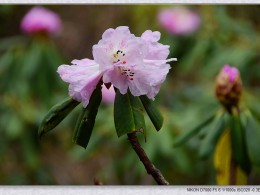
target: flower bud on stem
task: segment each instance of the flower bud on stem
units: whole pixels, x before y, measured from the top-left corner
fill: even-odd
[[[240,100],[242,89],[242,82],[240,76],[239,70],[237,68],[229,66],[230,65],[225,65],[221,70],[216,79],[216,84],[215,93],[218,100],[226,109],[231,115],[232,109],[234,107],[238,108],[239,98]]]

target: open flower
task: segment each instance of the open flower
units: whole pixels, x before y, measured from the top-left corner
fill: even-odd
[[[148,30],[143,33],[141,37],[137,37],[129,32],[129,28],[125,26],[121,26],[115,29],[109,29],[104,32],[101,39],[97,44],[93,46],[93,53],[94,61],[85,59],[71,62],[75,65],[70,66],[66,65],[62,65],[58,68],[58,72],[64,81],[70,83],[70,95],[75,99],[79,101],[83,101],[83,106],[86,107],[90,97],[97,84],[99,79],[103,76],[103,83],[111,83],[119,90],[121,94],[126,94],[128,89],[129,89],[133,96],[147,95],[150,99],[153,99],[159,91],[161,84],[163,83],[170,68],[168,62],[177,60],[176,58],[166,59],[169,54],[169,46],[163,45],[158,42],[160,38],[160,33]]]
[[[50,34],[56,34],[60,31],[61,27],[61,21],[58,15],[55,13],[45,8],[39,6],[35,6],[37,7],[34,7],[26,14],[22,20],[21,25],[21,30],[29,34],[31,34],[43,32]]]
[[[218,99],[226,108],[230,110],[232,106],[237,106],[239,100],[241,95],[242,86],[242,82],[240,76],[239,70],[237,68],[229,66],[230,65],[225,65],[221,70],[216,79],[216,95]]]
[[[194,32],[198,29],[200,25],[200,20],[201,22],[199,15],[195,12],[183,7],[177,7],[173,8],[167,9],[160,11],[160,12],[158,16],[159,23],[168,31],[176,35],[185,35],[190,34]]]

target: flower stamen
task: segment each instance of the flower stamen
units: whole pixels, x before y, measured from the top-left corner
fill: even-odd
[[[128,77],[126,78],[129,78],[131,80],[135,79],[134,78],[135,73],[130,70],[130,69],[122,67],[120,67],[121,75],[124,75]]]
[[[123,51],[119,50],[117,50],[116,53],[113,54],[113,63],[117,63],[121,61],[122,59],[123,56],[124,58],[125,54]],[[124,61],[121,63],[125,64],[127,62]]]

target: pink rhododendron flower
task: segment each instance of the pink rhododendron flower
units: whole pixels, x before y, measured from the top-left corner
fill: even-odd
[[[108,89],[107,88],[105,85],[102,85],[102,101],[105,103],[110,104],[114,103],[115,97],[115,91],[113,86],[109,86],[111,87]]]
[[[163,45],[158,42],[160,38],[160,33],[148,30],[143,33],[141,37],[137,37],[129,32],[129,28],[125,26],[121,26],[115,29],[109,29],[104,32],[101,39],[97,44],[93,46],[93,53],[94,61],[85,59],[77,62],[82,62],[77,64],[73,61],[75,65],[70,66],[66,65],[62,65],[58,68],[58,72],[64,81],[70,83],[70,95],[75,99],[79,101],[83,101],[83,106],[86,107],[90,97],[97,84],[99,79],[103,76],[103,83],[111,83],[119,90],[121,94],[126,94],[128,89],[129,89],[133,96],[147,95],[150,99],[153,99],[159,91],[161,84],[163,83],[170,68],[168,62],[177,60],[176,58],[166,59],[169,54],[169,46]]]
[[[60,31],[61,27],[61,21],[59,16],[55,13],[45,8],[38,6],[37,7],[33,7],[24,17],[22,20],[21,25],[21,30],[25,32],[30,34],[42,32],[46,32],[49,34],[56,34]]]
[[[199,28],[200,24],[200,18],[198,14],[186,8],[182,7],[177,7],[168,9],[161,11],[158,16],[159,23],[168,31],[176,35],[185,35],[190,34],[194,32]]]

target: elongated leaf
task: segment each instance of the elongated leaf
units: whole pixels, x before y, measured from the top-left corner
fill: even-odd
[[[251,105],[248,106],[251,113],[256,119],[260,121],[260,105],[258,103],[259,100],[254,99],[255,101],[252,100],[252,101]]]
[[[87,107],[83,109],[78,119],[75,130],[74,129],[73,142],[84,148],[86,148],[88,144],[94,127],[95,121],[99,106],[101,102],[102,97],[101,88],[101,81],[97,86],[92,95],[90,99],[89,103]]]
[[[225,125],[225,115],[227,115],[226,113],[220,112],[222,113],[218,113],[213,122],[212,127],[202,142],[200,147],[199,154],[199,155],[201,159],[205,159],[209,157],[211,153],[212,155],[219,139],[222,134],[226,128]]]
[[[213,120],[216,114],[217,113],[213,113],[207,117],[204,121],[194,128],[189,130],[190,131],[186,131],[183,133],[175,140],[174,145],[175,147],[179,146],[185,142],[192,137],[199,133],[200,131],[201,130],[206,126],[210,124]]]
[[[159,131],[161,128],[163,124],[163,118],[160,112],[154,104],[152,100],[150,100],[147,96],[143,95],[145,96],[140,96],[140,99],[146,111],[154,126],[157,131]]]
[[[48,132],[54,128],[71,112],[79,103],[79,102],[72,99],[72,98],[68,98],[66,99],[60,103],[57,104],[51,108],[42,121],[40,125],[38,133],[39,137],[40,137]]]
[[[248,152],[249,157],[252,163],[257,166],[259,167],[260,165],[260,151],[259,147],[260,139],[260,125],[258,121],[250,114],[252,113],[247,113],[246,118],[246,128],[245,132],[246,136],[246,141]]]
[[[133,97],[129,91],[127,94],[123,95],[117,89],[114,106],[114,122],[118,137],[131,132],[140,130],[141,129],[145,130],[145,123],[143,113],[143,108],[141,103],[138,97]]]
[[[214,165],[216,172],[216,181],[218,185],[229,185],[230,183],[230,172],[231,164],[232,156],[231,158],[232,153],[231,146],[231,129],[227,129],[221,136],[217,144],[214,154]],[[236,169],[235,173],[236,177],[236,183],[234,184],[241,185],[246,185],[247,183],[247,175],[243,172],[239,166]]]
[[[235,162],[239,164],[242,169],[243,170],[248,174],[250,173],[251,169],[250,162],[247,151],[245,139],[245,131],[243,127],[241,122],[240,117],[236,111],[234,109],[230,118],[231,132],[231,143],[233,155]]]
[[[38,75],[36,73],[41,70],[41,66],[42,56],[42,46],[33,42],[28,49],[27,53],[24,54],[24,66],[20,73],[28,79],[32,79],[34,75]],[[46,66],[46,64],[44,64],[45,66]]]
[[[209,125],[204,127],[198,132],[198,138],[201,140],[203,140],[206,136],[209,131]]]

